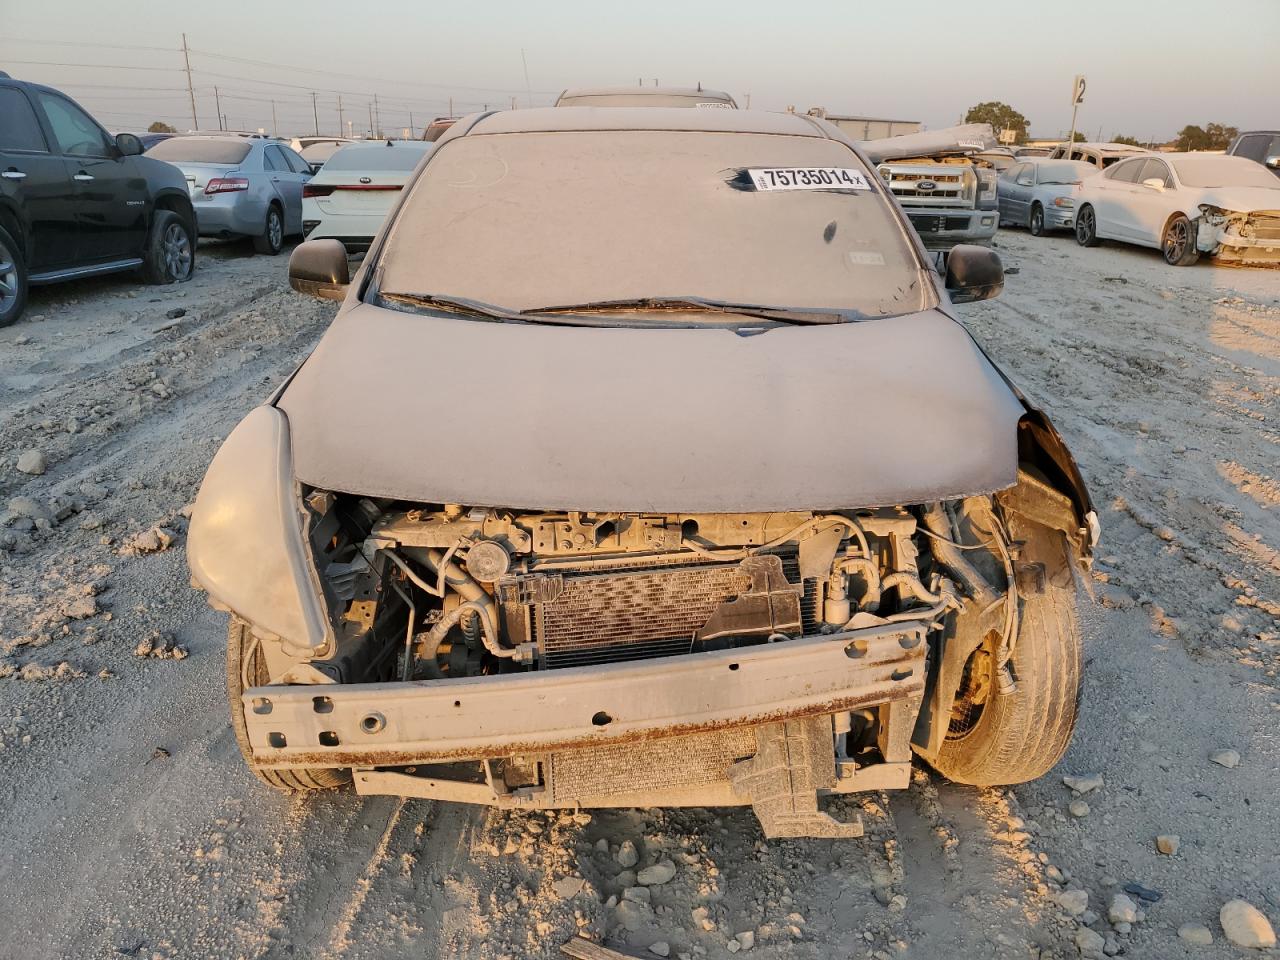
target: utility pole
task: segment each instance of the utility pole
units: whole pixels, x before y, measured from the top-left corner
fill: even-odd
[[[1070,136],[1067,142],[1068,157],[1070,156],[1071,146],[1075,141],[1076,124],[1078,107],[1083,101],[1087,81],[1083,75],[1076,75],[1073,82],[1073,88],[1072,101],[1073,111]]]
[[[341,95],[338,95],[339,132],[340,137],[344,128],[343,119],[343,108]]]
[[[531,87],[529,77],[526,54],[524,48],[521,48],[521,52],[526,88],[526,107],[532,107],[531,96]]]
[[[511,104],[510,109],[515,110],[516,108],[516,97],[512,95],[511,100]]]
[[[274,99],[271,101],[273,122],[272,126],[273,136],[278,136],[278,126],[276,114],[276,105]]]
[[[451,96],[449,98],[449,116],[451,119],[454,115],[453,106],[453,100]]]
[[[192,114],[192,130],[199,129],[196,111],[196,106],[192,82],[186,35],[184,32],[182,35],[184,59]]]
[[[409,135],[410,139],[415,139],[416,137],[414,130],[413,112],[410,109],[409,114]]]
[[[750,109],[751,96],[750,92],[745,95],[745,109]]]
[[[373,104],[375,123],[375,129],[378,135],[377,138],[381,139],[381,132],[382,132],[380,116],[380,112],[378,104],[377,94],[375,92],[373,99]]]
[[[317,137],[319,133],[318,128],[318,112],[316,102],[316,92],[311,93],[313,104],[314,132]]]
[[[224,130],[225,128],[223,115],[220,106],[220,100],[218,88],[215,84],[214,88],[215,94],[215,105],[219,126],[219,130]]]
[[[374,126],[372,103],[367,102],[369,117],[369,124],[370,138],[375,139]]]

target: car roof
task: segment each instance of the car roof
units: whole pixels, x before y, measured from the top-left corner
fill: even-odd
[[[693,110],[675,107],[584,107],[570,110],[548,107],[495,112],[480,116],[463,132],[463,136],[543,132],[596,131],[700,131],[802,136],[836,139],[832,134],[836,129],[817,120],[796,114],[745,110]]]
[[[1072,144],[1063,144],[1063,149],[1074,148],[1081,148],[1093,150],[1099,152],[1126,153],[1146,153],[1153,152],[1146,148],[1114,142],[1079,142]]]
[[[561,93],[560,98],[619,96],[660,96],[697,97],[710,100],[718,99],[729,101],[733,99],[727,92],[700,87],[680,87],[654,86],[646,87],[635,85],[633,86],[568,88]]]

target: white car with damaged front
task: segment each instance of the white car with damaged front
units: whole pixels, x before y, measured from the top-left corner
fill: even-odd
[[[1265,168],[1242,157],[1201,153],[1171,153],[1136,157],[1117,164],[1082,184],[1077,198],[1076,239],[1081,246],[1095,246],[1104,238],[1160,249],[1168,263],[1178,266],[1193,265],[1203,253],[1230,263],[1280,263],[1280,182]]]

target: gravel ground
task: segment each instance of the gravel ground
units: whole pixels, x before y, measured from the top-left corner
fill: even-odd
[[[996,241],[1012,272],[1002,299],[965,308],[970,328],[1002,367],[1051,413],[1081,462],[1102,516],[1104,536],[1088,627],[1084,706],[1076,739],[1058,771],[1017,790],[972,791],[918,769],[910,791],[837,801],[868,824],[862,841],[764,841],[749,811],[616,811],[585,815],[510,814],[441,803],[358,797],[347,791],[301,800],[272,794],[244,771],[228,726],[223,686],[224,624],[189,587],[182,555],[185,513],[212,452],[231,427],[306,355],[335,309],[288,292],[283,258],[255,257],[238,245],[204,244],[192,283],[158,290],[119,277],[34,290],[29,315],[0,340],[0,610],[0,957],[549,957],[579,927],[634,955],[776,958],[1075,957],[1084,948],[1146,958],[1239,956],[1219,926],[1219,908],[1239,897],[1280,923],[1280,819],[1275,808],[1280,624],[1280,271],[1166,267],[1155,253],[1005,232]],[[644,900],[623,899],[636,871],[667,860],[676,870]],[[1146,896],[1112,904],[1124,886],[1137,883]],[[1159,853],[1156,836],[1177,835],[1176,854]],[[1211,761],[1219,750],[1236,751],[1236,766]]]

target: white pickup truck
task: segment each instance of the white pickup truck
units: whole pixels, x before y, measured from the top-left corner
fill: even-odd
[[[977,155],[998,144],[990,124],[967,124],[955,127],[863,142],[859,145],[876,165],[877,172],[900,202],[927,249],[946,252],[959,243],[988,244],[998,229],[996,186],[998,172],[990,162]]]

